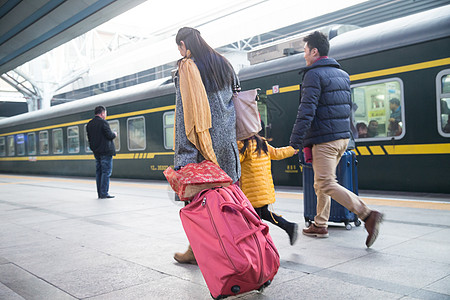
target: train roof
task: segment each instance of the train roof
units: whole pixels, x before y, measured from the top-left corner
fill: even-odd
[[[45,119],[53,118],[86,111],[94,111],[95,106],[102,105],[108,107],[137,100],[165,95],[167,94],[174,93],[174,84],[164,84],[171,78],[169,77],[140,84],[117,90],[89,97],[83,99],[62,104],[45,109],[31,112],[7,118],[0,120],[0,128],[18,125]]]
[[[355,57],[386,50],[446,37],[450,35],[450,5],[448,5],[412,15],[377,24],[347,32],[330,40],[330,51],[328,55],[338,60],[351,57]],[[268,75],[297,70],[305,67],[304,54],[300,53],[247,67],[242,69],[239,73],[240,80],[243,81],[252,78],[264,77]]]

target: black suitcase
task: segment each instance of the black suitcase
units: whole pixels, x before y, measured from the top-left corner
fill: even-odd
[[[357,163],[356,154],[352,151],[345,151],[336,169],[336,173],[338,182],[349,190],[358,195]],[[303,193],[305,226],[309,227],[314,219],[316,213],[317,197],[313,186],[314,182],[314,174],[312,164],[308,163],[303,163]],[[357,215],[347,209],[331,198],[331,204],[329,222],[344,223],[347,230],[351,230],[353,226],[349,223],[353,221],[355,226],[360,226],[362,222],[358,219]]]

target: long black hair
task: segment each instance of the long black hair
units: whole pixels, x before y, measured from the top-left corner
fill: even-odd
[[[216,92],[232,85],[234,76],[234,72],[233,68],[228,60],[208,45],[204,39],[201,36],[199,31],[193,28],[188,27],[184,27],[178,30],[176,37],[176,41],[177,45],[181,45],[181,41],[183,41],[186,47],[186,49],[190,51],[200,72],[203,83],[207,92]]]
[[[255,135],[247,139],[243,140],[244,145],[243,146],[240,150],[240,154],[244,154],[249,144],[250,139],[251,140],[255,140],[256,142],[256,147],[255,152],[257,152],[259,157],[260,155],[261,157],[261,153],[263,150],[266,155],[268,153],[268,149],[267,145],[266,140],[257,134],[255,134]]]

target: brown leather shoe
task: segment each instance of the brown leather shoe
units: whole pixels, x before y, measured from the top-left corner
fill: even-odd
[[[194,254],[190,245],[189,246],[186,252],[184,253],[175,253],[174,258],[178,263],[191,264],[197,264]]]
[[[313,236],[321,238],[326,238],[329,236],[328,231],[326,227],[318,227],[314,224],[312,224],[307,228],[303,229],[303,234],[309,236]]]
[[[366,240],[366,246],[369,247],[374,243],[377,238],[379,231],[379,226],[383,219],[383,214],[377,211],[373,210],[374,211],[371,211],[367,218],[365,220],[365,227],[368,233],[368,236]]]

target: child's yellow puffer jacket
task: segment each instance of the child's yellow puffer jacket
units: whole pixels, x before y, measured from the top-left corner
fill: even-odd
[[[255,208],[258,208],[275,202],[275,194],[273,181],[271,171],[271,160],[280,160],[294,155],[295,151],[291,146],[279,148],[274,148],[266,142],[268,148],[268,152],[266,155],[262,150],[260,157],[256,151],[256,142],[254,139],[250,139],[245,153],[240,154],[241,170],[240,187]],[[243,148],[244,143],[239,140],[238,145],[239,150]]]

